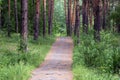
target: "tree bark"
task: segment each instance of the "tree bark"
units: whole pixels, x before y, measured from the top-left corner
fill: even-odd
[[[68,15],[67,8],[67,4],[66,0],[64,0],[64,4],[65,16],[66,22],[66,26],[67,36],[69,34],[68,31]]]
[[[101,9],[100,4],[101,4],[101,0],[93,0],[93,5],[94,3],[93,7],[94,17],[94,37],[96,41],[100,41],[100,36],[101,22],[101,18],[100,13]]]
[[[93,21],[93,16],[92,5],[91,0],[88,0],[88,15],[89,19],[88,20],[90,21],[88,21],[91,28],[92,28],[93,24],[92,25]]]
[[[18,29],[18,15],[17,4],[17,0],[14,0],[14,8],[15,20],[15,29],[17,33],[19,32]]]
[[[83,10],[82,13],[83,17],[82,15],[83,19],[82,17],[83,21],[83,31],[84,33],[88,33],[88,0],[83,0],[83,4],[82,5],[83,9],[81,10]]]
[[[81,43],[80,42],[80,9],[79,0],[75,0],[77,1],[76,10],[76,17],[75,24],[75,28],[76,32],[75,30],[75,36],[77,36],[77,44]]]
[[[104,29],[106,29],[106,18],[107,14],[106,16],[107,12],[106,14],[107,10],[107,0],[104,0],[103,3],[103,18],[102,22],[103,20],[102,27]]]
[[[71,36],[72,35],[71,24],[71,8],[72,0],[68,0],[68,30],[67,34],[68,32],[67,36]]]
[[[35,20],[34,25],[34,40],[37,40],[39,35],[39,25],[40,13],[40,0],[36,0],[36,1],[35,5],[36,3],[35,11],[35,19],[34,22]]]
[[[46,0],[43,0],[43,8],[44,6],[43,13],[43,37],[47,36],[46,35]]]
[[[120,24],[119,22],[117,26],[118,28],[118,33],[120,33]]]
[[[21,39],[20,48],[23,52],[27,52],[28,50],[27,40],[28,32],[28,0],[21,0],[21,18],[22,16],[21,21],[22,19],[21,24],[21,29],[22,27],[21,34]]]
[[[92,28],[93,24],[93,12],[91,7],[90,12],[89,18],[90,22],[91,23],[89,23]]]
[[[1,16],[2,14],[1,10],[2,12],[1,8],[1,4],[0,6],[0,30],[1,32],[2,25],[2,21],[1,17],[3,16]]]
[[[72,25],[73,29],[72,27],[73,31],[75,27],[75,23],[76,15],[75,17],[76,13],[76,0],[74,0],[74,3],[72,16]]]
[[[48,34],[51,35],[52,33],[52,24],[53,18],[54,6],[54,0],[49,0],[48,3],[49,1],[48,6],[49,6],[48,9]]]
[[[10,37],[11,37],[11,33],[10,35],[11,31],[11,25],[10,21],[11,17],[10,19],[11,15],[10,17],[11,13],[11,4],[10,6],[11,0],[8,0],[8,31],[7,36]]]

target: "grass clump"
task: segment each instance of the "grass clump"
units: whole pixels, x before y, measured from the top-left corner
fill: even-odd
[[[1,69],[0,70],[0,80],[26,80],[30,77],[30,73],[33,68],[33,67],[29,65],[25,65],[24,63],[20,63],[18,64],[13,65],[15,66],[10,65],[6,67],[4,67]]]
[[[103,73],[98,71],[94,69],[90,69],[90,68],[84,66],[84,65],[81,65],[74,67],[73,71],[74,75],[74,80],[120,80],[120,77],[119,79],[118,75],[114,75],[107,73]]]
[[[50,48],[52,44],[55,40],[55,38],[53,37],[44,37],[46,38],[41,37],[36,41],[35,42],[31,36],[29,36],[28,43],[29,50],[26,54],[21,52],[17,49],[19,49],[19,42],[20,40],[19,35],[13,34],[11,38],[8,38],[4,36],[0,36],[0,80],[28,80],[28,79],[30,76],[32,70],[39,66],[44,59]]]

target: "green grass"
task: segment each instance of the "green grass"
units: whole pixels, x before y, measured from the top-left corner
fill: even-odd
[[[114,75],[105,73],[101,73],[94,69],[90,69],[90,68],[84,66],[84,65],[80,65],[76,67],[74,67],[73,72],[74,76],[74,80],[120,80],[120,76],[119,78],[118,75]]]
[[[81,42],[80,45],[76,45],[74,49],[73,65],[74,79],[75,80],[120,80],[120,71],[119,73],[120,69],[120,61],[119,63],[120,59],[120,36],[118,34],[114,34],[109,32],[101,32],[101,41],[99,42],[95,42],[93,37],[93,33],[91,32],[87,35],[86,35],[82,33],[81,34],[81,39],[80,37]]]
[[[3,36],[5,35],[0,35],[0,80],[28,80],[29,76],[30,78],[31,72],[32,70],[39,66],[44,59],[50,48],[52,44],[55,40],[55,38],[53,37],[44,37],[46,38],[41,37],[37,40],[39,41],[34,41],[32,36],[29,36],[28,45],[29,50],[26,54],[19,51],[19,45],[20,39],[18,34],[12,34],[12,37],[10,38]]]

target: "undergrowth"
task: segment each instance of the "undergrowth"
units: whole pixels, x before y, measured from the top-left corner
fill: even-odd
[[[81,34],[81,41],[80,45],[76,45],[74,49],[73,67],[74,75],[75,76],[74,79],[77,80],[120,80],[120,76],[119,78],[120,72],[120,37],[119,35],[108,32],[106,32],[102,31],[101,34],[101,41],[99,42],[94,41],[94,37],[93,37],[92,33],[86,34],[88,35],[84,34]],[[116,74],[116,76],[115,76],[111,74]]]
[[[29,49],[28,53],[23,53],[19,51],[19,42],[20,40],[19,35],[15,34],[13,34],[11,38],[8,38],[2,35],[0,35],[0,80],[28,80],[28,78],[30,78],[31,71],[40,65],[46,55],[46,54],[49,50],[51,46],[54,41],[54,37],[44,37],[46,38],[40,37],[38,41],[35,41],[34,42],[33,37],[29,36],[29,38],[28,45]]]

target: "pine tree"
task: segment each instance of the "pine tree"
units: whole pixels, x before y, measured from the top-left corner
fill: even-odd
[[[36,3],[35,7],[36,5],[35,10],[35,19],[34,22],[35,20],[34,25],[34,40],[37,40],[39,35],[39,26],[40,14],[40,0],[36,0],[36,1],[35,5]]]
[[[28,50],[27,40],[28,32],[28,0],[21,0],[21,21],[22,19],[21,24],[21,29],[22,27],[21,34],[21,39],[20,48],[23,52],[27,52]]]

